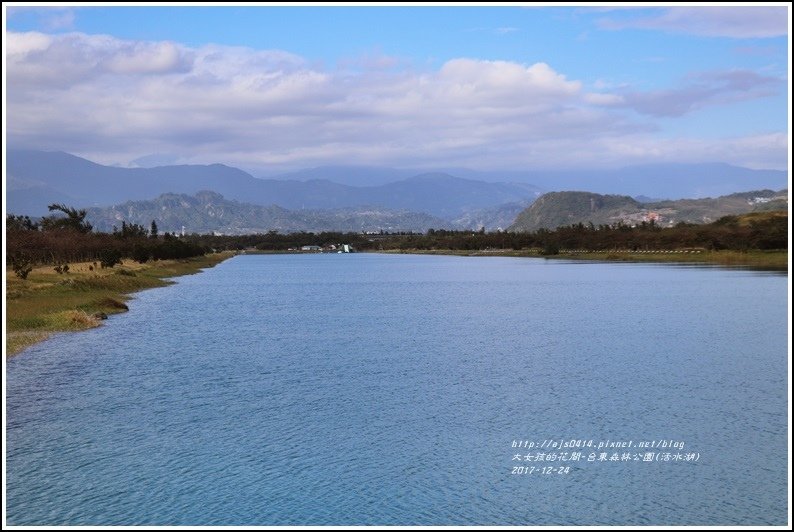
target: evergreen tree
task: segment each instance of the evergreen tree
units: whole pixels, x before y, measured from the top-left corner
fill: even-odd
[[[92,229],[92,225],[85,221],[87,213],[86,209],[79,210],[68,207],[62,204],[52,204],[48,206],[49,211],[59,211],[65,214],[66,218],[62,217],[51,216],[42,218],[41,222],[41,226],[43,230],[60,229],[69,229],[74,230],[80,233],[90,233]]]

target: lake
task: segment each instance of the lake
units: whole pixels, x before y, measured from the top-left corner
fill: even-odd
[[[7,362],[7,524],[102,525],[785,525],[787,521],[787,275],[710,267],[557,261],[542,259],[371,254],[240,255],[198,274],[177,278],[176,285],[137,293],[127,314],[112,316],[102,327],[75,334],[59,334]]]

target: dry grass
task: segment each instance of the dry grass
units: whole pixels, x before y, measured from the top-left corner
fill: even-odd
[[[83,310],[74,310],[68,311],[68,315],[71,325],[78,330],[96,327],[101,323],[101,320],[94,315],[88,313]]]
[[[127,294],[140,290],[170,284],[166,278],[198,272],[203,268],[212,266],[233,255],[230,253],[221,253],[193,259],[160,261],[139,264],[125,259],[124,266],[111,269],[89,269],[92,263],[70,264],[69,274],[55,274],[52,266],[35,268],[25,280],[17,278],[9,268],[6,272],[7,285],[6,296],[6,353],[10,356],[56,332],[80,330],[98,326],[102,321],[92,315],[98,312],[112,314],[127,311]],[[132,274],[118,274],[121,270]]]

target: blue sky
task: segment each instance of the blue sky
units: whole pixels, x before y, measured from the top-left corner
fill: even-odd
[[[631,9],[556,7],[271,7],[196,7],[10,8],[7,14],[8,138],[9,145],[64,150],[107,163],[126,164],[149,156],[175,162],[224,162],[263,172],[329,164],[359,164],[409,167],[464,166],[482,169],[530,169],[558,167],[613,167],[639,163],[724,161],[753,167],[786,168],[788,159],[788,7],[674,7]]]

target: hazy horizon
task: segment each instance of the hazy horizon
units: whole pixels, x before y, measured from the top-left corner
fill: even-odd
[[[718,161],[687,162],[639,162],[632,164],[610,167],[588,167],[584,168],[568,167],[497,169],[480,169],[447,166],[425,167],[337,164],[280,168],[253,168],[240,166],[222,161],[190,163],[171,161],[154,156],[141,158],[128,164],[119,163],[105,164],[80,155],[59,150],[41,150],[34,148],[7,146],[9,152],[63,153],[111,168],[134,169],[152,169],[179,166],[210,166],[218,164],[241,170],[258,179],[297,180],[323,179],[344,184],[356,185],[358,181],[365,181],[370,174],[373,178],[372,185],[395,182],[431,174],[443,174],[462,179],[489,182],[497,182],[501,178],[507,181],[513,179],[523,182],[533,178],[548,175],[566,176],[580,173],[584,175],[612,175],[628,171],[671,169],[679,168],[685,173],[693,169],[712,170],[720,167],[756,171],[782,172],[788,175],[788,169],[756,168],[742,166]]]
[[[582,171],[607,172],[646,167],[702,166],[725,165],[753,170],[771,170],[787,172],[788,167],[776,168],[746,166],[715,160],[680,162],[681,161],[636,162],[599,167],[591,165],[581,167],[561,165],[525,168],[476,168],[457,166],[412,166],[408,165],[394,166],[373,164],[337,163],[299,166],[275,167],[248,167],[227,161],[181,162],[182,157],[165,157],[160,154],[151,154],[126,163],[122,162],[104,163],[86,156],[61,150],[51,150],[28,146],[7,146],[7,150],[27,151],[60,152],[79,157],[104,166],[123,168],[154,168],[166,166],[193,165],[208,165],[219,164],[240,169],[259,179],[280,178],[296,174],[327,169],[333,170],[376,171],[386,171],[411,177],[425,173],[445,173],[465,178],[469,175],[492,174],[500,173],[507,175],[542,173],[562,173]]]

